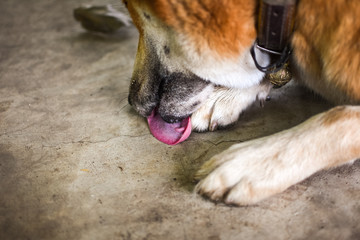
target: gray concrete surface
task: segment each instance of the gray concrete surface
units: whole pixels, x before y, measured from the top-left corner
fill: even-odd
[[[193,133],[187,141],[177,146],[167,146],[157,141],[150,135],[145,121],[132,110],[127,102],[128,85],[137,44],[137,34],[134,28],[124,29],[115,37],[104,38],[87,33],[72,19],[72,9],[83,3],[96,3],[96,1],[46,0],[1,0],[0,5],[0,239],[212,239],[360,239],[360,163],[318,173],[284,192],[255,206],[237,208],[212,203],[192,193],[193,186],[192,176],[201,163],[234,143],[267,135],[298,124],[314,114],[327,109],[330,105],[303,89],[293,84],[272,92],[272,100],[262,109],[255,106],[242,115],[238,123],[229,129],[210,133]]]

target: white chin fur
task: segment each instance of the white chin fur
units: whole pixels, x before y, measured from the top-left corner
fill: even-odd
[[[201,56],[196,56],[195,59],[193,58],[192,64],[188,64],[186,67],[189,71],[194,73],[200,77],[213,83],[217,85],[224,86],[230,88],[247,88],[251,87],[260,83],[263,78],[264,73],[257,69],[253,60],[250,53],[250,49],[246,49],[240,57],[236,59],[225,59],[221,60],[217,57],[213,57],[213,53],[205,54],[202,53]],[[257,60],[261,66],[269,65],[269,57],[265,54],[255,48],[255,52],[257,57]]]

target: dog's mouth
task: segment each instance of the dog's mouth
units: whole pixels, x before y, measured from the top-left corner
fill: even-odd
[[[177,122],[170,123],[165,121],[160,115],[156,107],[152,112],[150,116],[147,117],[149,128],[153,136],[160,141],[166,144],[170,145],[174,145],[184,141],[190,136],[191,132],[191,120],[190,116],[183,119]]]
[[[177,144],[185,140],[190,136],[192,127],[190,117],[201,105],[208,97],[213,90],[213,85],[210,83],[192,74],[187,74],[176,72],[161,77],[157,75],[148,82],[144,82],[134,81],[130,87],[129,103],[143,116],[147,118],[149,129],[155,138],[164,143],[171,145]]]

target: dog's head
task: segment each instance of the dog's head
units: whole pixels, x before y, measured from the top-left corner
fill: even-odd
[[[155,107],[161,117],[167,122],[176,122],[192,114],[206,99],[213,90],[214,85],[238,88],[245,88],[261,82],[263,74],[257,70],[249,53],[249,49],[256,38],[255,17],[256,1],[250,0],[230,0],[224,1],[202,0],[126,0],[125,3],[140,34],[135,64],[130,87],[129,102],[142,116],[149,116]]]

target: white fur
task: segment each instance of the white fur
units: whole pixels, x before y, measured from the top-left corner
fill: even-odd
[[[201,107],[194,113],[193,113],[191,118],[193,130],[202,131],[208,130],[212,131],[216,130],[218,126],[226,126],[237,121],[240,114],[252,104],[257,99],[264,102],[271,88],[271,84],[261,84],[243,89],[216,87],[212,93]]]
[[[212,83],[230,88],[248,88],[259,84],[264,77],[264,73],[260,72],[256,67],[250,53],[250,47],[244,51],[238,58],[230,59],[226,59],[219,57],[213,50],[204,48],[201,53],[198,54],[191,42],[187,41],[186,36],[181,36],[181,42],[187,54],[184,53],[184,58],[181,59],[184,65],[183,67],[204,79],[212,82]],[[257,49],[255,47],[255,52],[260,65],[266,65],[269,63],[269,59],[267,55],[262,53]]]

